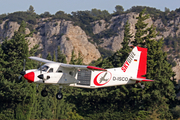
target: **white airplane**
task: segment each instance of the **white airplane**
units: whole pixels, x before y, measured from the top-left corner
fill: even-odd
[[[33,82],[39,84],[50,84],[59,85],[61,90],[62,86],[68,86],[84,88],[92,88],[90,89],[99,88],[113,86],[123,85],[130,84],[135,84],[141,82],[152,82],[153,80],[146,79],[146,78],[142,76],[146,74],[147,54],[147,48],[143,48],[136,46],[138,47],[134,47],[132,51],[126,60],[123,66],[122,67],[106,69],[96,67],[92,66],[80,65],[74,65],[61,63],[48,60],[36,57],[28,57],[31,59],[36,61],[46,63],[43,65],[38,69],[34,69],[23,71],[21,73],[27,81],[31,83]],[[63,95],[60,91],[55,95],[58,100],[62,99]],[[41,91],[41,94],[44,98],[48,94],[45,88]]]

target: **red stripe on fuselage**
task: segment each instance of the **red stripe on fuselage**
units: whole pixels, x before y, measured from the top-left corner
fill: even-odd
[[[108,71],[105,69],[92,66],[87,66],[88,69],[95,70],[104,71]]]

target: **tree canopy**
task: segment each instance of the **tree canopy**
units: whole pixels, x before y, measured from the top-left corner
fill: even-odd
[[[176,96],[176,84],[174,81],[174,73],[173,73],[170,65],[167,60],[167,54],[162,50],[163,46],[163,39],[155,40],[155,39],[158,34],[154,26],[148,27],[144,21],[150,17],[145,8],[143,9],[137,18],[137,22],[135,26],[136,31],[133,42],[129,41],[132,37],[132,33],[130,33],[130,23],[127,21],[124,27],[124,38],[122,44],[122,48],[107,58],[101,58],[91,64],[98,67],[106,68],[121,67],[132,49],[129,45],[139,46],[148,48],[147,71],[146,78],[156,80],[151,83],[144,83],[145,87],[143,89],[137,84],[133,85],[119,86],[97,89],[93,90],[67,87],[61,91],[64,92],[64,97],[60,102],[55,98],[55,94],[59,91],[57,86],[46,86],[49,94],[47,97],[41,97],[40,92],[45,87],[42,85],[36,86],[36,84],[27,83],[23,78],[18,79],[20,71],[23,71],[23,62],[26,58],[26,69],[36,68],[38,65],[28,59],[29,55],[32,55],[36,52],[37,46],[34,46],[29,52],[28,47],[28,42],[26,39],[25,30],[26,22],[30,19],[23,18],[25,21],[21,21],[21,25],[18,31],[15,32],[11,40],[5,40],[0,46],[0,106],[1,104],[0,113],[0,118],[5,120],[14,119],[69,119],[111,119],[115,120],[124,119],[176,119],[178,115],[175,114],[178,103]],[[92,35],[92,29],[89,29],[91,25],[90,22],[102,19],[109,19],[110,14],[106,11],[102,11],[97,9],[93,9],[90,11],[81,11],[73,12],[72,15],[68,15],[61,11],[57,12],[54,19],[63,18],[74,19],[76,24],[87,30]],[[47,59],[65,63],[66,61],[66,57],[58,46],[58,50],[54,52],[53,56],[49,53]],[[73,51],[72,53],[71,64],[82,64],[83,59],[80,53],[77,58]],[[27,12],[22,12],[22,14],[27,15],[33,14],[35,17],[34,9],[31,5]],[[15,13],[9,14],[7,18],[11,15],[20,20],[19,12]],[[40,17],[54,17],[49,13],[45,13]],[[117,11],[122,12],[123,10],[121,6],[117,6]],[[54,56],[57,52],[57,57]],[[169,42],[166,39],[165,42]],[[139,7],[135,7],[134,9]]]

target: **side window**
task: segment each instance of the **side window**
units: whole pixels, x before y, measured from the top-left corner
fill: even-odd
[[[50,72],[48,73],[53,72],[53,68],[49,68],[51,69],[47,72]]]
[[[73,76],[73,72],[71,71],[68,73],[72,76]]]
[[[57,72],[62,73],[62,70],[58,70]]]

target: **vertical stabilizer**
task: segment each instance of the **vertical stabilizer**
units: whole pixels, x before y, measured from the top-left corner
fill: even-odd
[[[124,73],[130,75],[134,78],[140,78],[144,79],[146,78],[142,76],[146,74],[147,60],[147,48],[143,48],[136,46],[138,47],[134,47],[132,51],[121,68],[121,69],[123,72]]]

